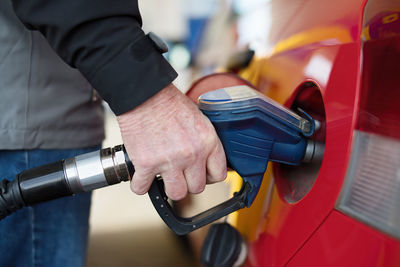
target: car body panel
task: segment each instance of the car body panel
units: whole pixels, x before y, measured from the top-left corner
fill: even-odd
[[[317,141],[325,141],[325,153],[315,180],[311,181],[308,190],[299,198],[293,201],[289,194],[298,192],[282,190],[283,179],[280,164],[269,164],[257,197],[250,208],[240,210],[230,215],[228,221],[239,230],[248,242],[247,266],[400,266],[400,241],[348,215],[335,210],[344,182],[351,152],[354,130],[369,131],[400,139],[400,107],[397,103],[400,97],[398,87],[400,76],[394,69],[399,68],[400,56],[400,0],[341,0],[335,1],[303,0],[272,0],[272,28],[269,38],[275,47],[270,55],[256,55],[247,67],[239,72],[240,76],[251,83],[257,90],[290,108],[300,99],[311,107],[317,104],[312,94],[307,94],[309,87],[322,95],[323,117],[318,117],[323,128],[316,134]],[[216,74],[201,80],[188,94],[195,100],[203,92],[227,86],[246,84],[244,80],[231,74]],[[239,176],[231,171],[228,176],[234,192],[239,190],[242,184]]]
[[[346,170],[346,165],[350,150],[351,140],[355,122],[355,102],[358,83],[359,61],[359,53],[360,49],[358,43],[350,43],[344,45],[323,47],[314,49],[306,48],[277,55],[272,57],[268,64],[282,65],[282,69],[287,69],[290,64],[292,78],[284,80],[288,89],[292,87],[292,91],[288,90],[280,90],[280,86],[268,96],[281,100],[286,99],[286,105],[290,106],[296,93],[296,89],[303,84],[312,81],[318,86],[325,102],[326,122],[326,141],[325,154],[318,178],[311,190],[302,200],[296,203],[288,203],[276,188],[273,192],[271,206],[266,215],[266,224],[261,228],[265,231],[250,246],[249,261],[250,265],[259,266],[281,266],[289,260],[325,219],[334,207],[341,188]],[[318,68],[314,74],[310,71],[314,68],[315,61],[323,59],[325,65],[321,68],[330,75],[318,76]],[[247,216],[239,216],[237,220],[247,220]],[[279,99],[274,93],[280,95]]]
[[[339,266],[387,267],[399,266],[400,260],[400,248],[398,240],[388,238],[375,230],[337,211],[332,211],[321,226],[295,256],[291,259],[287,265],[288,267],[303,266],[311,267],[316,266],[332,267]]]
[[[249,243],[249,249],[247,266],[336,266],[400,266],[398,253],[400,246],[399,241],[335,210],[335,205],[343,184],[351,151],[353,132],[357,128],[358,112],[363,75],[368,75],[362,67],[362,49],[364,42],[376,38],[393,37],[399,28],[393,22],[399,18],[392,7],[400,7],[400,3],[388,0],[370,0],[364,13],[364,8],[367,2],[362,0],[320,1],[316,0],[292,1],[272,1],[272,28],[269,40],[276,44],[270,56],[256,56],[247,68],[238,73],[253,84],[264,94],[290,107],[301,92],[310,82],[320,90],[323,99],[326,116],[325,154],[318,176],[311,189],[300,201],[288,202],[283,192],[279,189],[278,176],[274,185],[271,173],[278,174],[268,167],[258,198],[249,209],[241,210],[229,218],[230,222],[245,236]],[[399,91],[391,90],[388,96],[381,97],[396,110],[394,102]],[[384,84],[393,86],[399,79],[392,79]],[[233,187],[233,191],[237,191],[240,186],[239,180]],[[385,24],[391,23],[392,31],[388,28]],[[375,66],[374,71],[379,72],[379,67]]]

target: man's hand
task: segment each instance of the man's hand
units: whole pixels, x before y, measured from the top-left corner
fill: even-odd
[[[129,156],[135,168],[135,173],[132,179],[131,188],[136,194],[143,194],[147,192],[156,175],[160,174],[163,178],[167,195],[174,200],[182,199],[188,193],[198,193],[203,192],[206,182],[211,183],[221,181],[226,178],[226,160],[222,145],[211,123],[186,96],[181,93],[175,86],[171,84],[141,105],[128,112],[118,116],[118,120],[123,140]]]

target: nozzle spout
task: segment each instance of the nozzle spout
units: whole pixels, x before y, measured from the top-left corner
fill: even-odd
[[[308,141],[307,139],[307,144],[306,149],[302,162],[309,163],[318,163],[322,162],[323,157],[324,153],[325,145],[324,143],[309,139]]]

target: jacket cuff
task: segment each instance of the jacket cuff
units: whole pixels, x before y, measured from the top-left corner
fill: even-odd
[[[147,100],[171,83],[177,77],[177,73],[162,55],[160,49],[148,35],[146,35],[134,43],[127,46],[113,59],[102,67],[91,77],[90,82],[108,104],[112,110],[116,115],[120,115],[131,110]]]

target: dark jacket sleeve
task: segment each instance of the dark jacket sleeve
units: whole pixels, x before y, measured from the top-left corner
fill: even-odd
[[[141,28],[142,23],[137,1],[132,0],[13,0],[12,1],[16,14],[27,27],[32,30],[39,30],[46,38],[55,51],[59,54],[61,58],[71,66],[78,68],[109,105],[114,112],[118,115],[130,110],[142,103],[169,84],[176,78],[177,74],[161,54],[149,37],[144,34]]]

